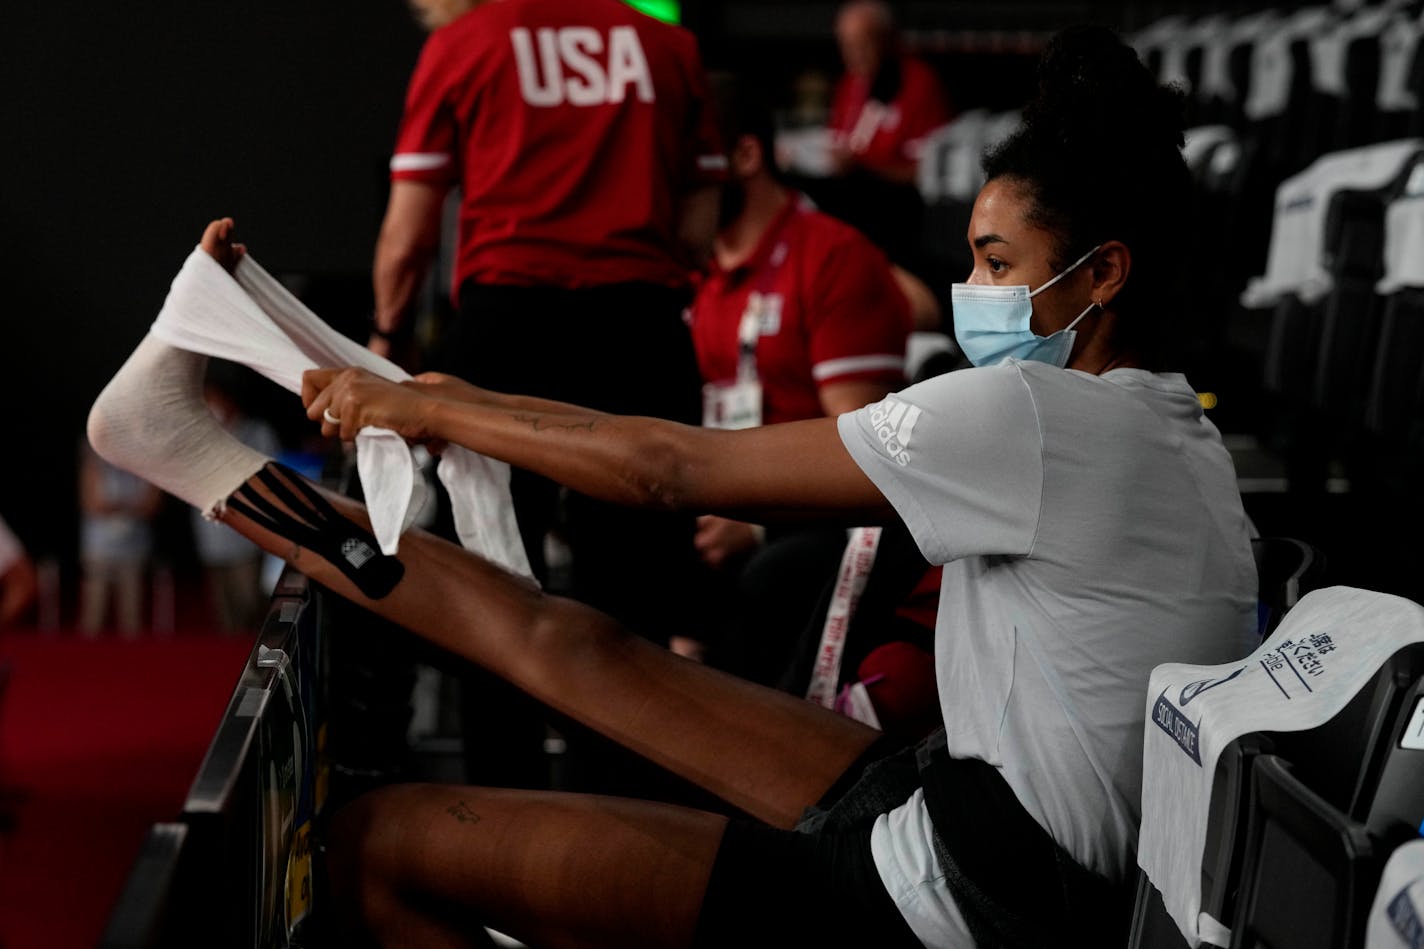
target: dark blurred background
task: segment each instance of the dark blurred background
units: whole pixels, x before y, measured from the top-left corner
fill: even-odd
[[[424,35],[400,0],[354,3],[308,0],[214,4],[152,0],[144,3],[4,4],[0,16],[0,142],[0,261],[5,319],[0,397],[10,423],[0,470],[4,515],[37,558],[72,565],[77,539],[75,459],[88,405],[146,331],[177,269],[210,218],[231,214],[262,265],[299,286],[311,307],[336,326],[359,332],[369,308],[369,263],[386,195],[388,159],[405,85]],[[911,42],[940,72],[955,108],[1014,108],[1028,96],[1033,58],[1049,32],[1074,22],[1095,21],[1131,32],[1172,11],[1229,9],[1231,4],[999,1],[902,3],[895,7]],[[709,68],[735,68],[758,79],[779,108],[790,108],[808,78],[833,78],[840,69],[831,29],[837,3],[820,0],[684,0],[681,20],[698,35]],[[302,421],[290,396],[263,382],[247,394],[287,437]]]

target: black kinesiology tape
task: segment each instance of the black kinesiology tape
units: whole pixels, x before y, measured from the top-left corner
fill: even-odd
[[[227,501],[229,507],[263,527],[312,551],[336,567],[370,599],[381,599],[391,592],[404,575],[404,566],[398,559],[383,554],[374,536],[340,514],[296,473],[279,463],[272,462],[257,473],[257,479],[291,510],[285,510],[244,484]],[[281,472],[286,478],[279,478],[276,472]]]

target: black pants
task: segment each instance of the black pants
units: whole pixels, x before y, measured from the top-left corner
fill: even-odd
[[[883,737],[862,754],[793,830],[781,830],[746,818],[729,821],[710,875],[694,938],[696,949],[779,949],[802,945],[838,949],[920,949],[920,944],[882,883],[871,852],[870,833],[876,817],[902,804],[918,785],[912,750],[906,755],[895,755],[899,745]]]
[[[694,424],[700,423],[701,383],[690,334],[681,316],[690,299],[685,291],[651,285],[623,284],[576,290],[467,283],[460,288],[458,312],[431,360],[435,368],[496,391],[552,399],[617,414],[653,416]],[[693,516],[632,510],[562,490],[549,480],[515,469],[511,482],[513,501],[529,559],[541,581],[548,581],[543,545],[546,533],[556,526],[573,555],[567,588],[560,590],[615,617],[634,632],[662,644],[698,614],[688,595],[701,568],[692,545]],[[465,687],[467,775],[473,781],[504,786],[544,786],[547,782],[542,750],[544,716],[533,703],[491,676]],[[578,790],[633,791],[610,777],[608,767],[583,766],[586,779],[570,779]],[[625,762],[614,770],[624,774],[634,767]]]

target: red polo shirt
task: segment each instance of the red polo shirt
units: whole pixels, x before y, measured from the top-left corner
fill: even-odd
[[[689,262],[677,260],[675,230],[679,197],[696,187],[723,180],[726,162],[707,100],[704,74],[695,38],[686,30],[650,19],[616,0],[503,0],[485,3],[428,36],[410,83],[391,167],[392,179],[462,187],[455,286],[468,279],[497,284],[579,287],[636,281],[683,287],[688,281]]]
[[[949,121],[952,115],[937,76],[929,66],[914,57],[902,56],[901,61],[902,77],[900,89],[892,102],[884,103],[870,98],[870,82],[866,78],[847,73],[842,76],[835,88],[829,125],[837,141],[849,150],[861,165],[872,170],[882,170],[901,162],[919,160],[925,136]]]
[[[837,220],[807,207],[796,195],[769,227],[750,259],[730,272],[714,266],[700,285],[691,310],[691,327],[704,381],[727,382],[737,377],[740,325],[750,306],[761,311],[761,329],[756,350],[757,373],[763,388],[763,424],[823,417],[818,391],[821,385],[852,380],[882,380],[896,389],[904,385],[906,339],[912,328],[909,304],[894,279],[886,256],[859,232]]]

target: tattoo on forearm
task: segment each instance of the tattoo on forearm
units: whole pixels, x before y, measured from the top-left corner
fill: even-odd
[[[460,823],[465,824],[477,823],[481,820],[480,816],[473,811],[466,802],[462,801],[448,808],[448,813],[457,819]]]
[[[595,428],[596,419],[592,417],[576,422],[550,422],[543,415],[522,413],[516,413],[513,417],[518,421],[528,423],[534,432],[540,432],[552,430],[563,430],[570,431],[579,430],[593,432]]]

